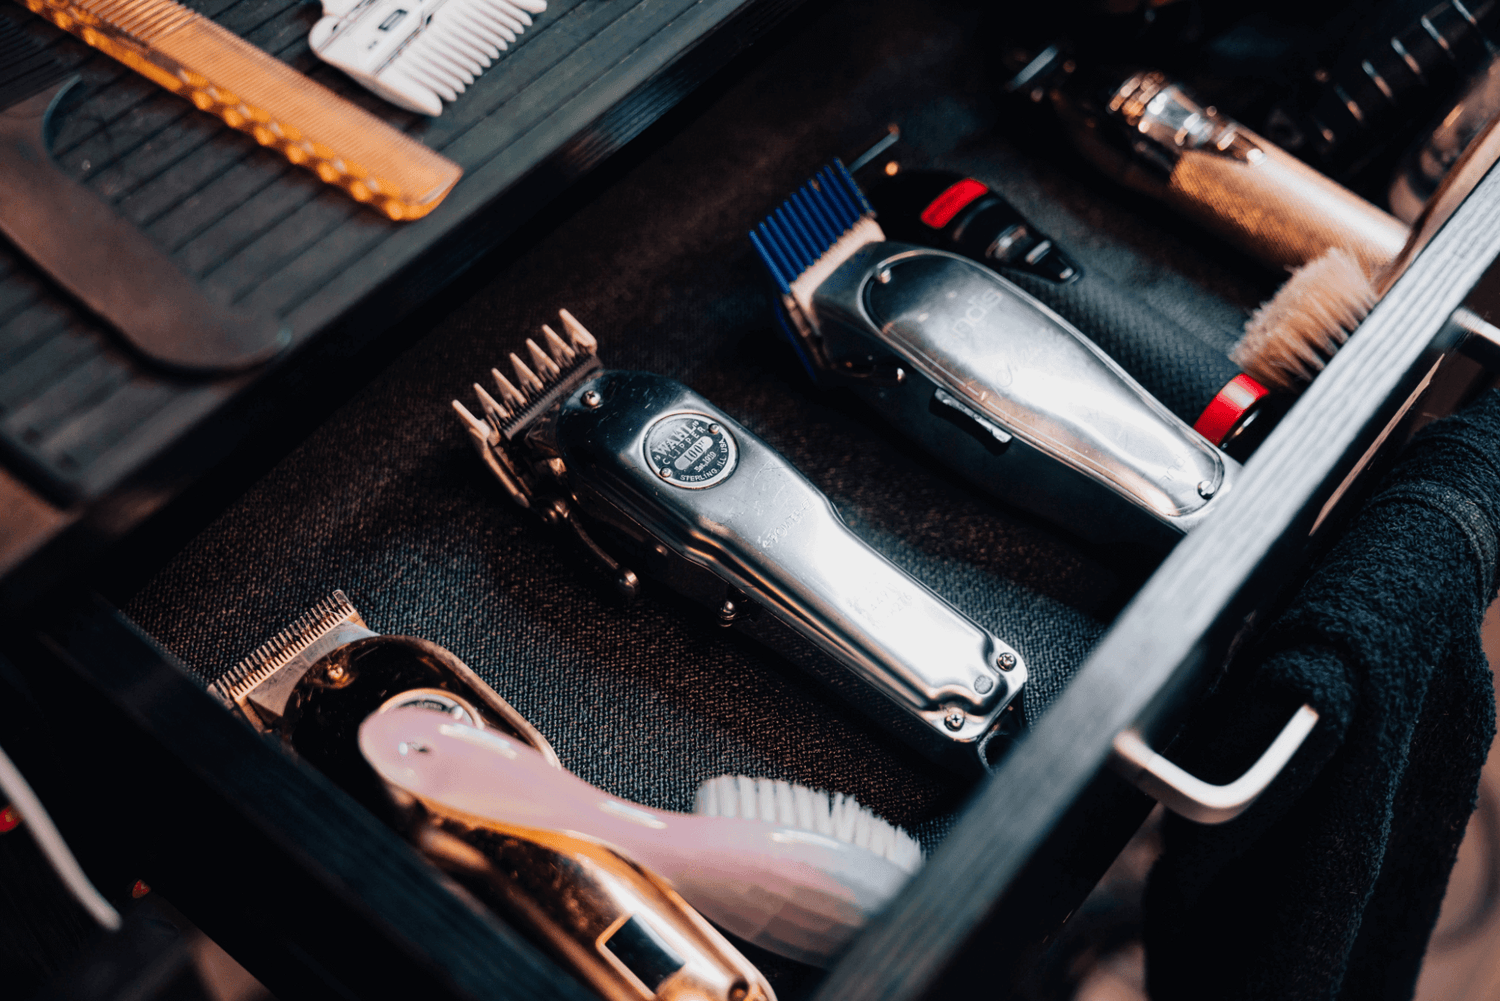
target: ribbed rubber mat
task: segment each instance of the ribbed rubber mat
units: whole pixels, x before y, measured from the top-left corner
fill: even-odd
[[[435,120],[401,111],[371,95],[311,54],[305,38],[321,9],[295,0],[212,0],[191,6],[317,81],[460,163],[466,175],[434,217],[407,224],[392,223],[177,97],[20,8],[0,11],[46,44],[82,77],[56,113],[53,155],[60,167],[113,204],[215,298],[285,318],[299,341],[321,328],[548,155],[745,0],[556,0],[498,61]],[[241,380],[192,380],[150,368],[111,332],[60,295],[46,277],[0,240],[0,450],[32,481],[64,499],[87,499],[102,494],[233,394]]]

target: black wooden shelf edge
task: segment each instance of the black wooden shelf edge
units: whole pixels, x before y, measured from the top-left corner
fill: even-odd
[[[43,705],[68,707],[48,722],[70,736],[58,742],[70,781],[70,799],[90,801],[98,822],[70,838],[112,842],[92,853],[127,857],[149,883],[225,946],[281,998],[442,997],[456,999],[570,999],[586,1001],[592,996],[519,936],[450,891],[444,879],[396,835],[316,771],[289,758],[212,701],[177,664],[102,599],[84,599],[48,622],[35,640],[12,637],[13,653]],[[108,823],[110,816],[131,818],[128,824]],[[76,739],[81,727],[91,740]]]
[[[818,989],[819,1001],[854,998],[907,1001],[978,984],[1000,994],[1038,942],[1082,900],[1086,887],[1069,898],[1047,875],[1058,873],[1097,815],[1089,800],[1118,793],[1119,782],[1105,772],[1115,735],[1132,726],[1159,737],[1171,734],[1184,692],[1219,663],[1249,612],[1265,602],[1306,553],[1306,539],[1321,509],[1348,474],[1374,475],[1380,464],[1360,462],[1453,340],[1449,318],[1500,255],[1500,171],[1491,171],[1259,449],[1220,515],[1177,546],[1111,627],[1055,705],[989,778],[923,872],[865,931]],[[1014,928],[1005,917],[1016,914],[1040,915],[1040,927]]]

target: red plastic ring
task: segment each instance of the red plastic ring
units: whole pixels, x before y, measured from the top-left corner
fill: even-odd
[[[1201,414],[1193,426],[1196,431],[1215,445],[1219,446],[1248,410],[1258,401],[1269,394],[1269,390],[1248,375],[1241,373],[1223,387]]]

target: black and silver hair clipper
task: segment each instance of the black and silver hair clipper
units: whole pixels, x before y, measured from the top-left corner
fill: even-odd
[[[1233,363],[1224,351],[1159,311],[1096,269],[1086,270],[1001,195],[977,179],[941,169],[901,170],[876,182],[868,191],[883,230],[893,239],[954,252],[987,265],[1074,324],[1172,412],[1235,459],[1244,462],[1290,406],[1290,397],[1275,397]]]
[[[645,572],[715,610],[721,624],[742,629],[786,653],[936,760],[968,770],[987,767],[1020,724],[1018,695],[1027,671],[1017,651],[889,561],[848,529],[827,498],[776,451],[690,388],[657,374],[605,370],[595,355],[596,340],[565,310],[561,313],[566,339],[544,325],[547,350],[528,340],[531,364],[511,354],[516,382],[493,370],[497,396],[475,384],[484,419],[453,401],[481,457],[516,502],[556,525],[570,527],[584,546],[605,564],[628,594],[638,581],[600,542],[609,539]]]
[[[837,160],[798,191],[749,236],[779,292],[777,317],[816,382],[848,386],[924,447],[996,496],[1065,525],[1087,539],[1168,545],[1214,512],[1241,468],[1152,397],[1123,368],[1059,315],[991,269],[956,253],[887,240],[873,209]]]

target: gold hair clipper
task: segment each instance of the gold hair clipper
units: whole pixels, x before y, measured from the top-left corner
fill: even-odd
[[[428,640],[374,634],[342,592],[336,591],[210,686],[211,693],[261,732],[273,734],[366,806],[401,830],[430,860],[540,943],[581,980],[610,1001],[775,1001],[775,994],[760,972],[662,879],[610,847],[567,833],[507,825],[430,804],[381,779],[366,761],[357,741],[360,725],[371,716],[411,705],[442,713],[469,726],[499,731],[535,748],[556,767],[561,767],[549,742],[456,656]]]

